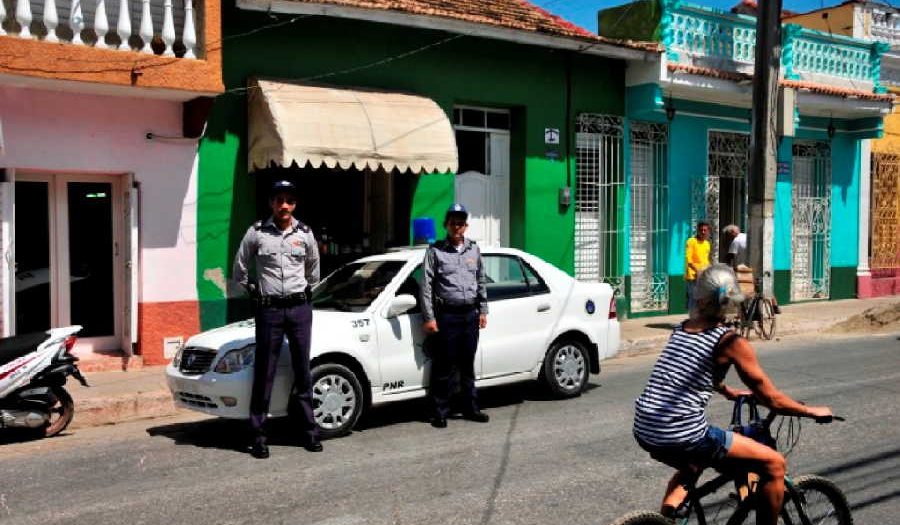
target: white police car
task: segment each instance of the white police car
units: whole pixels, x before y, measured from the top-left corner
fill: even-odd
[[[315,288],[313,297],[314,313],[311,353],[314,413],[323,438],[349,433],[363,411],[374,405],[425,396],[430,371],[417,301],[424,249],[409,249],[359,259],[335,271]],[[484,387],[540,378],[558,397],[577,396],[586,388],[590,372],[599,373],[599,361],[617,354],[620,346],[620,329],[609,284],[579,282],[543,260],[515,249],[485,248],[483,254],[490,310],[487,328],[481,331],[475,366],[478,387]],[[254,349],[254,321],[250,319],[192,336],[167,369],[167,380],[177,405],[205,413],[230,418],[248,418]],[[285,416],[293,378],[289,352],[283,348],[269,410],[272,416]]]

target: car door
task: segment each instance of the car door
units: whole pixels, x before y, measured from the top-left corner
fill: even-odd
[[[392,318],[375,317],[379,351],[379,361],[381,373],[381,384],[371,386],[383,391],[387,395],[399,394],[421,389],[426,386],[430,368],[423,346],[425,335],[421,328],[423,322],[419,304],[405,313]],[[422,276],[421,264],[404,276],[397,276],[403,280],[391,297],[408,294],[419,300],[419,286]]]
[[[489,310],[487,326],[481,333],[483,378],[497,377],[532,370],[542,358],[555,315],[549,289],[541,277],[520,257],[510,254],[484,254],[484,262]]]

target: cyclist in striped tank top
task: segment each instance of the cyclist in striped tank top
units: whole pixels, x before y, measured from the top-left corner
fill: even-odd
[[[644,390],[635,403],[634,434],[636,440],[654,459],[678,469],[668,484],[660,512],[670,517],[686,496],[685,484],[695,481],[704,468],[733,461],[752,464],[760,477],[759,493],[769,504],[759,506],[758,525],[776,525],[784,494],[785,459],[777,451],[742,435],[710,425],[705,411],[714,390],[731,401],[739,395],[752,393],[760,403],[781,414],[814,417],[831,416],[829,407],[802,405],[777,389],[760,365],[751,344],[722,324],[727,307],[742,300],[732,268],[717,263],[698,275],[695,287],[695,303],[688,320],[676,327],[653,369]],[[724,384],[724,378],[731,365],[750,390],[738,390]]]

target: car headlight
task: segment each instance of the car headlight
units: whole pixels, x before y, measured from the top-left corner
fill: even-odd
[[[178,350],[177,350],[172,362],[173,367],[177,369],[178,368],[180,367],[181,360],[183,355],[184,345],[180,346]]]
[[[253,367],[255,352],[255,345],[250,345],[241,349],[233,350],[226,353],[218,362],[214,370],[215,372],[225,374],[235,373],[247,368]]]

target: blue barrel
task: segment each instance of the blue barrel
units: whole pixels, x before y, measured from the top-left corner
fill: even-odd
[[[419,218],[414,218],[412,222],[413,241],[413,245],[430,244],[436,241],[436,231],[434,219],[430,217],[421,217]]]

